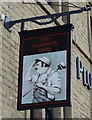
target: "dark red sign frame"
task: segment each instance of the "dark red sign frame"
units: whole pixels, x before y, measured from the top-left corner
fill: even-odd
[[[20,110],[25,110],[39,108],[56,107],[68,106],[71,105],[71,34],[72,24],[65,24],[67,25],[58,26],[47,28],[42,29],[34,30],[19,32],[20,38],[20,52],[19,65],[19,69],[18,86],[18,100],[17,109]],[[27,103],[23,104],[22,101],[22,89],[23,80],[22,82],[23,70],[23,57],[26,55],[34,55],[43,53],[44,54],[48,52],[63,51],[61,50],[65,50],[67,51],[67,55],[66,59],[67,63],[66,74],[66,100],[53,101],[49,102],[33,103]],[[46,40],[47,39],[49,40]]]

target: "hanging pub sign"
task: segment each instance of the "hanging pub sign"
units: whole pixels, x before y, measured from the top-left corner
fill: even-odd
[[[20,55],[19,70],[18,89],[18,104],[17,108],[18,110],[22,110],[38,108],[54,107],[71,105],[71,86],[70,88],[71,82],[71,31],[72,25],[70,24],[66,24],[68,25],[58,26],[35,30],[28,31],[24,31],[19,33],[20,37]]]

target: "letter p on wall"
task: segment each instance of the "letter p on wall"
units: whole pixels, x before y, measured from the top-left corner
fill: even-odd
[[[76,62],[77,72],[76,70],[77,74],[77,79],[80,79],[80,73],[84,72],[83,71],[83,64],[79,58],[79,57],[76,58]]]
[[[78,56],[76,59],[76,75],[77,79],[78,79],[82,78],[80,76],[82,75],[83,84],[85,87],[86,85],[88,89],[91,89],[92,87],[92,74],[88,72],[89,71],[85,69],[82,62],[79,58]]]

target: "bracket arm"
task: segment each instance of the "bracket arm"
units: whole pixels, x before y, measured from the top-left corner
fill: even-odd
[[[9,17],[5,16],[4,26],[7,30],[11,32],[12,29],[11,29],[13,25],[15,25],[17,23],[24,23],[30,21],[31,21],[39,25],[43,25],[53,23],[51,22],[57,21],[55,20],[59,18],[59,17],[67,15],[67,16],[72,14],[81,13],[84,11],[87,11],[91,9],[85,9],[85,7],[82,8],[78,10],[75,10],[62,13],[50,14],[51,15],[39,16],[30,18],[22,19],[11,21]],[[51,18],[52,20],[44,22],[41,22],[37,20],[46,19],[48,18]]]

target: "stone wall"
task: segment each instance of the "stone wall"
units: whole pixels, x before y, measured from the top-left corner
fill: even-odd
[[[83,64],[83,65],[86,69],[87,70],[91,73],[92,73],[91,66],[92,68],[92,59],[91,55],[92,55],[90,50],[90,46],[92,46],[92,44],[92,43],[88,41],[92,41],[92,38],[89,39],[88,32],[89,34],[88,23],[89,25],[88,15],[91,15],[87,12],[83,12],[83,13],[75,15],[72,15],[71,21],[74,25],[75,28],[73,32],[73,37],[72,54],[72,100],[73,104],[72,108],[73,112],[73,118],[91,118],[91,114],[92,108],[91,104],[92,104],[91,100],[92,98],[91,99],[92,94],[92,90],[88,90],[86,86],[83,85],[82,73],[81,75],[81,79],[76,79],[76,58],[79,57]],[[82,6],[86,5],[86,3],[76,3],[77,6]],[[90,43],[91,45],[89,45]],[[92,50],[92,47],[91,48]]]
[[[4,27],[3,25],[3,21],[0,21],[0,71],[0,118],[21,118],[30,117],[29,112],[20,112],[16,110],[17,106],[17,102],[18,82],[18,77],[19,57],[19,51],[20,39],[18,33],[20,30],[20,24],[16,24],[12,29],[12,32],[7,31]],[[90,71],[92,64],[89,60],[91,58],[90,53],[92,55],[90,52],[89,46],[88,31],[88,21],[87,12],[83,12],[82,14],[72,15],[71,20],[75,28],[73,32],[72,56],[72,106],[70,107],[65,108],[65,109],[63,113],[63,109],[59,108],[53,109],[53,114],[54,118],[63,118],[64,115],[66,115],[65,117],[70,118],[91,118],[92,111],[91,104],[92,104],[91,99],[91,90],[88,90],[86,86],[85,88],[82,83],[82,78],[79,80],[77,80],[76,75],[76,58],[77,56],[82,60],[85,67],[87,69],[92,73],[92,71]],[[48,13],[54,13],[54,9],[53,11],[50,6],[47,6],[43,5],[44,9],[44,11],[41,6],[34,4],[24,4],[20,2],[3,2],[1,3],[0,4],[0,13],[2,13],[9,17],[13,20],[32,17],[45,15]],[[25,24],[25,28],[26,30],[42,28],[49,27],[57,24],[53,23],[45,26],[40,26],[31,22],[29,22]],[[34,110],[35,114],[33,115],[37,118],[40,118],[45,116],[44,114],[44,110]],[[83,6],[87,3],[73,3],[79,6]],[[63,24],[62,19],[58,19],[58,25]],[[69,9],[72,10],[74,9]]]
[[[0,27],[0,39],[1,37],[0,44],[0,79],[0,83],[3,83],[1,84],[0,85],[1,86],[0,89],[1,89],[0,93],[2,100],[0,99],[1,100],[0,103],[2,102],[1,107],[0,105],[1,111],[2,112],[0,115],[2,115],[3,118],[25,118],[25,112],[20,112],[16,110],[17,106],[17,101],[18,83],[18,76],[19,58],[19,51],[20,39],[18,33],[20,30],[20,24],[16,24],[12,29],[12,32],[7,31],[7,29],[5,29],[3,25],[4,24],[1,20],[0,23],[0,25],[3,27]],[[20,2],[3,2],[0,4],[1,10],[0,8],[1,13],[5,14],[5,15],[10,17],[13,21],[14,20],[25,18],[33,17],[37,16],[46,15],[46,14],[42,8],[38,5],[30,4],[24,4]],[[25,29],[27,30],[32,29],[36,29],[44,27],[48,27],[46,26],[40,26],[31,22],[25,24]],[[55,24],[50,24],[52,25],[48,25],[48,26],[52,26]]]

